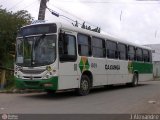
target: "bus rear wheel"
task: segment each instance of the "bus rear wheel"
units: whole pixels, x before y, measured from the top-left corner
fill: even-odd
[[[129,86],[134,87],[138,85],[138,76],[135,72],[133,76],[132,82],[128,84]]]
[[[83,96],[88,95],[90,91],[91,85],[89,77],[86,75],[82,75],[80,84],[80,88],[78,89],[76,90],[78,91],[76,91],[78,95]]]
[[[138,75],[136,74],[134,74],[133,77],[132,85],[133,87],[138,85]]]

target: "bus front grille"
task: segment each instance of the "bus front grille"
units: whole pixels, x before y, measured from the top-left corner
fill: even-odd
[[[20,71],[24,74],[40,74],[44,72],[45,70],[46,69],[34,70],[27,70],[21,69]]]
[[[35,81],[29,82],[31,81],[25,81],[25,84],[28,86],[39,86],[39,81]]]

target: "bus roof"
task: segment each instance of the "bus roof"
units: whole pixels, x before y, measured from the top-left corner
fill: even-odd
[[[109,40],[117,42],[122,43],[133,46],[138,47],[145,49],[153,50],[149,47],[140,45],[139,45],[126,40],[114,37],[108,34],[109,35],[105,34],[104,34],[92,31],[77,27],[70,25],[69,25],[62,23],[55,23],[58,25],[59,24],[61,28],[72,31],[76,31],[76,32],[88,35],[94,36],[100,38]]]
[[[122,39],[117,37],[112,36],[108,34],[104,34],[96,32],[81,28],[73,26],[74,25],[70,25],[59,22],[47,22],[45,23],[39,23],[27,25],[22,27],[22,28],[24,27],[36,25],[47,24],[53,24],[51,23],[58,24],[56,25],[60,27],[60,28],[74,32],[76,32],[84,34],[93,36],[107,40],[114,41],[120,43],[124,43],[124,44],[133,46],[145,49],[152,50],[150,47],[139,45],[134,43],[127,40]]]

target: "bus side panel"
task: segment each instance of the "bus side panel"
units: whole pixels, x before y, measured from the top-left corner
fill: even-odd
[[[108,59],[107,62],[108,67],[107,72],[108,84],[115,84],[126,83],[131,82],[132,74],[129,74],[128,69],[128,61],[118,60],[114,60]]]
[[[139,81],[146,81],[153,80],[153,74],[139,74]]]
[[[77,73],[77,62],[59,62],[59,75],[58,88],[59,90],[64,89],[78,88],[79,82],[79,77]]]
[[[68,89],[77,88],[78,88],[79,82],[77,79],[77,76],[71,75],[60,75],[59,77],[58,86],[58,90]]]
[[[107,85],[107,81],[106,72],[105,68],[106,60],[105,58],[89,58],[89,59],[91,66],[91,71],[93,75],[93,86],[106,85]]]
[[[137,62],[132,62],[133,72],[138,72],[139,81],[147,81],[153,79],[153,64],[151,63]]]

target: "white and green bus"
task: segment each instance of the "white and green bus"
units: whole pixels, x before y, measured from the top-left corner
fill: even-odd
[[[119,39],[88,30],[77,27],[67,25],[60,23],[43,23],[39,24],[33,24],[25,26],[21,28],[17,37],[16,44],[16,53],[15,70],[14,74],[17,87],[23,89],[42,89],[48,92],[48,93],[57,91],[62,90],[74,89],[80,95],[86,95],[89,93],[90,89],[99,86],[119,84],[126,84],[132,86],[138,85],[138,82],[141,81],[151,80],[153,76],[152,71],[153,66],[152,64],[151,49],[147,47],[134,44],[129,42],[123,41]]]

